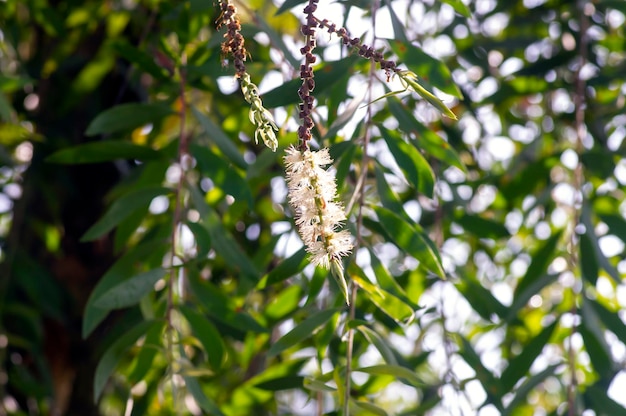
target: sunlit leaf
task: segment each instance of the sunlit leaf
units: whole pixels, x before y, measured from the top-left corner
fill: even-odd
[[[301,299],[302,293],[302,289],[298,286],[292,285],[283,290],[270,300],[265,310],[265,315],[274,321],[283,319],[296,310]]]
[[[401,300],[389,293],[369,282],[362,271],[355,267],[353,267],[351,276],[354,281],[367,295],[367,299],[374,303],[377,307],[399,323],[409,323],[414,317],[414,312],[411,307]]]

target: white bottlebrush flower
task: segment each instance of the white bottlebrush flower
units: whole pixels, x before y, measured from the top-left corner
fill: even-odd
[[[347,231],[339,231],[346,218],[343,207],[340,203],[336,202],[337,196],[337,188],[334,176],[323,167],[332,163],[328,149],[323,149],[318,152],[309,150],[301,151],[292,146],[286,150],[285,159],[289,201],[296,213],[296,223],[300,235],[310,256],[311,263],[331,270],[331,274],[336,278],[348,304],[349,302],[347,288],[340,260],[351,252],[353,247],[351,234]]]

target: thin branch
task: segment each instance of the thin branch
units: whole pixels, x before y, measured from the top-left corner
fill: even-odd
[[[188,139],[186,129],[186,119],[187,105],[185,97],[186,81],[185,71],[186,59],[185,54],[183,53],[179,70],[179,91],[180,109],[179,114],[180,118],[179,141],[177,161],[180,171],[178,182],[175,191],[175,203],[171,236],[170,272],[167,284],[168,288],[167,299],[166,317],[167,327],[167,352],[169,364],[172,371],[171,380],[173,406],[176,410],[176,386],[174,378],[174,334],[175,330],[172,318],[172,312],[175,307],[175,302],[174,293],[176,285],[177,268],[174,263],[176,256],[176,250],[178,238],[178,231],[181,223],[183,210],[182,193],[185,181],[185,166],[188,153]]]
[[[586,134],[585,121],[585,97],[586,83],[582,76],[581,72],[587,61],[587,53],[588,41],[587,32],[589,25],[587,13],[587,1],[583,0],[579,3],[580,11],[580,27],[578,51],[579,55],[579,61],[575,76],[575,90],[574,94],[576,139],[575,148],[578,157],[578,161],[573,174],[572,182],[575,192],[569,245],[569,263],[570,269],[574,274],[579,268],[579,240],[576,230],[579,224],[584,200],[583,188],[584,184],[584,173],[581,158],[584,148],[583,141]],[[570,377],[567,394],[568,410],[568,416],[576,416],[576,394],[578,381],[576,375],[576,352],[572,340],[577,331],[577,325],[573,323],[569,337],[568,354]],[[576,285],[572,285],[574,303],[571,309],[572,316],[577,316],[577,308],[576,304],[577,292]],[[586,230],[586,232],[593,232],[593,230]]]
[[[354,251],[356,253],[360,244],[363,225],[363,208],[365,201],[364,183],[367,176],[369,162],[368,149],[371,138],[371,127],[373,119],[373,106],[369,105],[367,108],[366,118],[364,126],[365,129],[363,141],[363,156],[361,162],[361,175],[357,184],[353,198],[350,202],[349,207],[351,209],[354,202],[354,196],[358,194],[359,204],[356,229],[356,239]],[[349,416],[350,412],[349,407],[349,400],[351,396],[351,380],[353,353],[354,333],[354,329],[349,327],[348,334],[346,360],[346,368],[344,398],[344,416]],[[356,304],[358,288],[352,281],[351,286],[351,297],[348,322],[354,321],[355,317]],[[371,9],[372,29],[372,46],[376,41],[376,15],[381,2],[377,0],[372,3]],[[375,77],[376,63],[374,60],[370,66],[370,72],[368,80],[368,89],[369,101],[372,101],[372,88]]]

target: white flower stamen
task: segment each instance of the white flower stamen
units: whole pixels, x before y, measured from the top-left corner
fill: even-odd
[[[337,186],[333,174],[322,167],[333,163],[327,148],[319,151],[301,151],[292,146],[287,149],[285,159],[289,200],[296,213],[296,226],[310,256],[311,263],[329,269],[334,263],[334,269],[340,263],[340,259],[348,255],[353,248],[352,237],[348,231],[339,231],[346,218],[343,206],[337,201]]]

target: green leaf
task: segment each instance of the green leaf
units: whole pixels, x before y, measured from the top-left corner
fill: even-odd
[[[381,408],[371,403],[367,402],[354,400],[355,399],[351,398],[349,400],[350,409],[354,409],[353,412],[355,414],[362,414],[382,416],[388,416],[387,412]]]
[[[367,367],[356,368],[352,371],[376,375],[391,375],[412,386],[419,388],[425,387],[427,383],[420,379],[415,372],[405,367],[397,365],[383,364],[385,365],[378,365]]]
[[[590,404],[589,408],[593,409],[598,416],[613,416],[626,414],[626,408],[609,397],[604,386],[599,382],[589,387],[588,386],[584,394],[585,401]]]
[[[219,369],[223,361],[225,348],[223,339],[218,331],[204,315],[190,308],[183,305],[179,309],[189,324],[195,336],[200,342],[204,348],[208,356],[209,363],[213,369]]]
[[[365,89],[361,94],[351,100],[348,105],[344,108],[342,112],[333,122],[326,132],[323,138],[334,139],[340,129],[347,125],[353,117],[363,100],[365,96]]]
[[[132,159],[144,161],[157,159],[162,157],[161,153],[153,149],[146,146],[137,145],[126,141],[108,140],[104,141],[91,142],[60,150],[47,157],[46,161],[50,163],[67,164],[89,164],[124,159]]]
[[[149,74],[159,80],[168,80],[168,75],[166,70],[155,62],[155,57],[146,53],[146,52],[132,45],[128,41],[121,39],[112,42],[112,49],[125,59],[137,66],[140,70]]]
[[[242,169],[246,169],[247,164],[240,152],[232,141],[223,131],[220,126],[214,123],[210,118],[205,115],[195,107],[191,105],[191,109],[194,116],[210,140],[214,142],[217,147],[233,164]]]
[[[155,124],[170,115],[174,114],[174,111],[167,105],[163,103],[129,103],[118,105],[102,112],[91,122],[87,129],[85,134],[92,136],[100,134],[108,134],[128,130],[133,130],[140,127],[151,124]]]
[[[155,197],[168,194],[172,192],[169,188],[159,187],[148,187],[135,190],[126,194],[115,200],[111,206],[104,215],[98,222],[88,229],[81,239],[82,242],[95,240],[107,233],[132,214],[137,211],[147,209],[150,203]]]
[[[316,392],[324,393],[329,392],[336,392],[337,390],[336,388],[329,386],[323,381],[307,377],[305,377],[303,381],[303,387],[309,390]]]
[[[611,311],[606,308],[601,304],[594,300],[586,299],[585,302],[588,302],[592,307],[600,320],[604,326],[615,334],[619,338],[622,343],[626,344],[626,326],[620,317],[617,311]]]
[[[186,224],[192,232],[194,236],[196,242],[197,250],[196,258],[205,258],[208,254],[211,248],[211,241],[210,236],[207,229],[199,223],[195,222],[186,222]]]
[[[261,13],[255,13],[254,20],[263,33],[265,33],[270,39],[272,46],[282,52],[282,57],[288,61],[293,68],[299,68],[300,62],[293,54],[291,49],[287,45],[283,39],[283,35],[275,31],[266,21]],[[293,17],[289,15],[282,18],[284,19]]]
[[[137,262],[145,262],[152,254],[161,257],[169,245],[165,241],[157,240],[147,242],[143,243],[131,249],[118,260],[100,279],[90,295],[85,308],[82,324],[82,337],[86,339],[102,320],[106,317],[110,310],[101,308],[95,305],[95,302],[105,293],[123,281],[130,276]]]
[[[278,9],[275,14],[276,16],[281,14],[290,9],[307,2],[307,0],[286,0]]]
[[[507,316],[508,308],[495,298],[491,292],[483,286],[473,277],[461,271],[461,277],[456,286],[459,291],[468,301],[474,310],[484,319],[492,322],[494,313],[498,317],[503,318]]]
[[[460,217],[455,219],[455,222],[464,228],[465,230],[479,238],[486,238],[497,239],[510,237],[510,234],[503,223],[482,217],[481,216],[468,214],[464,212]]]
[[[143,321],[137,325],[120,337],[109,347],[101,358],[96,368],[94,379],[94,402],[97,402],[105,386],[105,384],[124,354],[139,338],[147,333],[152,327],[157,325],[162,326],[163,322],[153,321]]]
[[[554,364],[540,372],[531,376],[519,386],[515,392],[515,397],[502,412],[502,416],[512,416],[516,414],[515,411],[519,405],[527,403],[527,396],[536,386],[545,381],[545,379],[554,374],[557,368],[561,367],[561,364]]]
[[[280,263],[261,279],[257,285],[257,289],[264,289],[269,286],[283,281],[293,276],[303,270],[308,263],[306,259],[307,254],[305,248],[303,247],[292,255]]]
[[[414,312],[412,308],[404,302],[391,294],[376,286],[368,281],[363,272],[358,266],[352,266],[352,272],[351,276],[354,282],[365,291],[367,295],[367,299],[374,303],[377,307],[397,322],[402,324],[406,324],[410,322],[414,319]]]
[[[584,203],[583,206],[580,218],[585,227],[586,231],[585,235],[589,238],[594,253],[595,251],[595,256],[599,264],[615,281],[618,285],[622,283],[622,276],[613,264],[610,263],[600,248],[598,238],[594,232],[595,228],[593,224],[591,216],[592,214],[592,208],[588,203]]]
[[[557,279],[558,274],[546,274],[548,266],[556,254],[555,250],[561,237],[561,230],[551,236],[532,256],[532,260],[525,274],[519,282],[515,290],[513,303],[509,309],[508,320],[512,319],[533,295],[537,293],[544,287]]]
[[[277,391],[288,390],[298,388],[302,388],[304,381],[304,377],[300,376],[284,376],[264,381],[253,386],[254,387],[270,391]]]
[[[483,364],[480,358],[469,341],[461,335],[459,335],[461,342],[461,349],[459,353],[466,362],[476,373],[476,377],[481,383],[488,396],[488,400],[499,410],[502,411],[501,395],[501,386],[499,382],[487,368]]]
[[[524,289],[515,291],[513,302],[507,312],[506,320],[510,322],[514,320],[519,310],[525,306],[528,301],[533,295],[537,294],[545,287],[558,280],[559,273],[553,273],[549,274],[534,275],[530,278],[524,280],[528,274],[523,277],[518,286],[524,283]]]
[[[412,136],[414,140],[411,142],[418,150],[423,151],[439,160],[451,166],[454,166],[465,172],[466,168],[455,151],[450,144],[436,133],[419,122],[404,104],[397,97],[391,97],[387,99],[390,112],[398,119],[399,129]]]
[[[378,333],[365,325],[358,324],[353,327],[357,330],[365,337],[367,341],[377,349],[383,358],[386,363],[390,365],[398,365],[397,360],[393,352],[389,346],[387,341],[381,337]]]
[[[577,329],[583,337],[585,348],[589,355],[592,365],[600,377],[605,379],[609,379],[613,377],[616,371],[618,366],[612,359],[611,349],[605,339],[604,332],[599,317],[586,299],[582,304],[582,323]]]
[[[469,7],[461,0],[440,0],[440,1],[449,5],[453,7],[453,8],[456,12],[464,17],[469,18],[471,18],[471,13]]]
[[[398,283],[390,273],[372,250],[369,250],[370,254],[370,265],[375,274],[378,285],[385,291],[390,293],[401,300],[408,305],[414,310],[420,309],[419,305],[416,304],[410,300],[405,291]]]
[[[191,150],[197,161],[199,169],[208,177],[221,189],[227,194],[231,195],[237,200],[247,202],[248,207],[252,207],[254,203],[250,187],[247,181],[237,170],[232,168],[223,158],[212,153],[208,148],[195,145],[191,145]]]
[[[400,135],[395,132],[390,131],[379,126],[384,139],[396,162],[404,173],[407,180],[416,190],[430,198],[433,198],[435,176],[430,165],[418,150],[413,146],[404,141]]]
[[[301,342],[311,336],[317,329],[323,325],[335,315],[340,309],[335,308],[320,311],[312,315],[297,325],[290,331],[282,337],[269,348],[268,355],[269,357],[273,357],[285,350]]]
[[[152,368],[156,356],[162,348],[162,343],[163,329],[165,325],[165,321],[159,321],[162,325],[154,325],[148,330],[141,348],[137,355],[132,372],[127,376],[131,386],[141,381]]]
[[[349,76],[353,71],[353,67],[360,58],[357,56],[348,56],[348,57],[338,61],[325,62],[314,67],[315,75],[315,95],[328,89],[341,80],[342,77]],[[296,92],[303,82],[298,78],[287,82],[263,95],[263,103],[268,108],[273,108],[299,102],[298,94]]]
[[[411,224],[393,212],[381,207],[373,207],[383,228],[389,236],[389,239],[401,249],[419,261],[421,266],[432,272],[441,278],[445,280],[445,273],[437,252],[433,244],[425,233],[421,230],[417,224]]]
[[[419,95],[444,115],[454,120],[458,120],[457,116],[452,111],[445,103],[426,88],[419,82],[418,78],[411,73],[407,74],[401,75],[400,76],[402,80],[408,87]]]
[[[389,42],[394,52],[398,55],[399,61],[406,65],[410,70],[429,85],[431,85],[448,94],[452,95],[458,98],[463,98],[459,89],[453,81],[450,71],[444,63],[422,51],[421,49],[408,42],[397,39]],[[437,108],[444,114],[453,119],[457,117],[436,97],[431,92],[426,90],[414,76],[409,76],[408,78],[404,78],[415,91]],[[414,82],[418,86],[413,85]]]
[[[621,215],[617,214],[600,214],[599,216],[602,221],[607,224],[609,230],[609,234],[612,234],[620,238],[622,241],[626,243],[626,221]]]
[[[405,32],[405,26],[399,18],[395,12],[391,5],[391,0],[385,0],[385,4],[386,4],[389,11],[392,23],[394,34],[394,38],[401,42],[408,44],[409,42]]]
[[[213,416],[223,416],[224,414],[219,408],[217,404],[213,402],[213,400],[207,397],[207,396],[203,391],[201,385],[195,377],[183,376],[185,382],[185,386],[196,402],[205,413],[205,414]]]
[[[268,331],[246,312],[235,312],[231,299],[227,296],[210,282],[201,281],[196,271],[191,270],[189,276],[190,291],[211,316],[216,320],[225,324],[242,332],[263,333]]]
[[[121,309],[138,303],[142,298],[153,290],[157,281],[164,277],[166,270],[162,268],[157,268],[152,270],[139,274],[114,286],[94,301],[94,305],[99,308],[104,309]]]
[[[596,231],[587,229],[580,237],[579,249],[580,263],[583,278],[585,279],[595,286],[599,275],[599,265],[596,256],[592,240],[589,236],[589,233],[593,233]]]
[[[276,321],[284,319],[298,308],[298,305],[302,295],[302,290],[299,286],[291,285],[270,299],[265,311],[265,315],[272,320]]]
[[[410,218],[404,209],[399,197],[395,191],[391,188],[386,179],[383,170],[383,168],[377,161],[375,165],[376,189],[383,207],[384,207],[400,215],[407,220],[410,220]]]
[[[521,353],[517,356],[509,360],[509,364],[503,372],[500,378],[502,386],[502,391],[507,392],[511,390],[517,382],[520,379],[528,372],[534,362],[550,339],[557,325],[558,321],[556,321],[549,326],[545,328],[523,348]]]
[[[190,188],[193,204],[199,212],[202,219],[201,223],[207,230],[209,234],[213,249],[223,258],[227,267],[238,272],[247,279],[249,283],[256,285],[260,277],[260,274],[253,262],[241,248],[235,239],[229,231],[225,229],[219,216],[206,202],[197,188]]]

